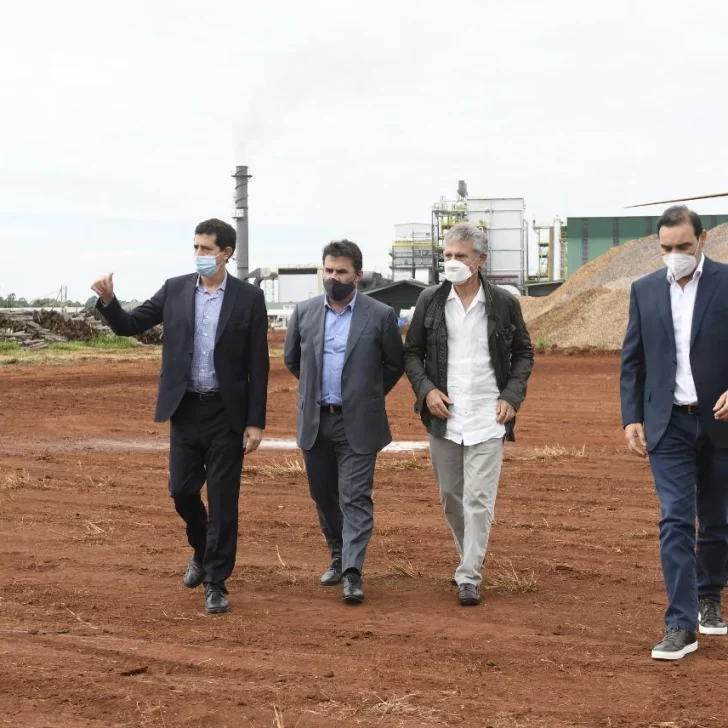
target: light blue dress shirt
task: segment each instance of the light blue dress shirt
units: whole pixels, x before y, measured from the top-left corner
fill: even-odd
[[[195,294],[195,321],[194,350],[191,368],[189,390],[203,392],[217,391],[219,387],[214,364],[214,354],[216,334],[227,281],[227,272],[221,286],[212,294],[205,289],[199,276]]]
[[[326,297],[324,298],[325,316],[324,345],[322,370],[321,405],[342,405],[341,386],[341,380],[348,337],[354,308],[358,294],[357,292],[352,300],[340,314],[331,308]]]

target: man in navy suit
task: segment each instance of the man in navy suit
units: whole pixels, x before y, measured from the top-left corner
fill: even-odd
[[[676,660],[697,649],[696,627],[705,635],[725,635],[728,631],[720,610],[722,591],[727,581],[728,561],[728,266],[709,260],[703,253],[706,237],[699,216],[683,205],[667,209],[656,225],[666,270],[661,270],[639,279],[632,285],[628,325],[623,346],[621,366],[621,404],[625,437],[632,453],[649,459],[661,507],[660,552],[668,603],[665,618],[667,630],[663,640],[652,649],[652,658]],[[698,524],[696,551],[696,517]]]

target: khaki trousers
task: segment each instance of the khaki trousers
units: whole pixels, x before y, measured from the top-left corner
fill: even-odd
[[[433,470],[440,489],[440,496],[446,518],[452,531],[460,562],[454,577],[459,586],[466,583],[479,585],[481,580],[481,569],[485,558],[494,511],[503,457],[504,442],[501,438],[493,439],[471,446],[459,445],[447,439],[430,435],[430,447]]]

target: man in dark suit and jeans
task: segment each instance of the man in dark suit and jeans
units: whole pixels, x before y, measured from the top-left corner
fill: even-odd
[[[667,630],[664,639],[651,650],[653,659],[676,660],[697,649],[696,627],[705,635],[726,635],[728,628],[721,615],[720,603],[728,572],[728,314],[728,266],[707,259],[703,253],[706,237],[699,215],[683,206],[670,207],[657,222],[659,241],[667,271],[661,270],[637,280],[632,286],[629,319],[623,347],[621,370],[621,403],[625,437],[632,453],[649,459],[661,507],[660,552],[668,602],[665,618]],[[696,549],[696,516],[698,525]]]
[[[154,296],[131,311],[123,310],[114,294],[113,273],[100,277],[91,287],[99,297],[97,307],[117,335],[134,336],[162,322],[164,329],[162,361],[155,421],[170,421],[169,489],[177,511],[186,523],[188,541],[193,550],[183,581],[190,589],[205,583],[205,610],[209,613],[225,613],[229,607],[225,582],[234,568],[237,547],[238,503],[243,456],[259,447],[265,423],[269,361],[267,341],[267,316],[263,291],[226,273],[225,265],[234,253],[237,235],[231,226],[215,218],[198,224],[194,238],[195,273],[168,279]],[[206,480],[209,515],[199,494]]]

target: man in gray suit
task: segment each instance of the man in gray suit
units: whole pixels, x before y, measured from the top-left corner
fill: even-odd
[[[373,529],[373,479],[377,453],[392,441],[385,406],[385,395],[393,388],[404,372],[403,344],[393,309],[356,291],[362,276],[362,254],[356,243],[342,240],[329,243],[323,252],[325,294],[297,304],[288,324],[284,356],[286,366],[299,380],[297,419],[297,443],[303,452],[311,496],[316,505],[321,528],[331,554],[331,564],[320,580],[325,585],[343,584],[343,600],[349,603],[360,603],[364,599],[361,577],[366,551]]]

